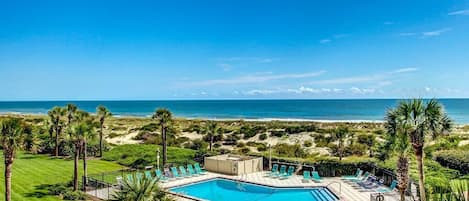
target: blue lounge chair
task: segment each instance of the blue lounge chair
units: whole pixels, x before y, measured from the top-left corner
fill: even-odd
[[[394,189],[396,189],[398,182],[397,180],[393,180],[389,188],[385,187],[380,188],[376,190],[377,192],[384,193],[388,193],[394,191]]]
[[[316,182],[320,182],[318,183],[322,182],[322,179],[319,175],[317,171],[312,171],[312,180]]]
[[[155,174],[156,178],[160,179],[158,180],[164,182],[165,182],[169,179],[167,177],[162,174],[161,170],[157,169],[156,171],[155,169]]]
[[[189,177],[192,175],[189,175],[185,168],[183,167],[185,166],[179,166],[179,170],[181,174],[182,177]]]
[[[352,179],[356,179],[360,178],[363,173],[363,172],[362,170],[358,168],[355,174],[356,175],[349,175],[343,176],[340,178],[348,180]]]
[[[369,176],[365,181],[361,182],[356,182],[358,185],[366,189],[373,189],[378,187],[380,185],[378,184],[377,183],[377,178],[374,176]]]
[[[171,167],[171,172],[173,176],[173,177],[177,179],[182,178],[181,175],[180,176],[176,167]]]
[[[303,171],[303,181],[308,182],[311,180],[311,172],[309,171]]]
[[[145,171],[145,173],[144,173],[146,178],[151,180],[153,178],[150,171]]]
[[[207,174],[207,171],[206,171],[201,168],[199,163],[195,163],[194,166],[197,173],[203,175]]]
[[[369,172],[365,172],[362,176],[356,179],[349,179],[348,181],[354,182],[355,183],[359,182],[363,182],[367,180],[370,175],[370,174]]]
[[[187,167],[188,174],[192,176],[197,176],[200,175],[196,172],[191,164],[188,164]]]
[[[289,166],[288,171],[287,170],[286,174],[280,175],[280,179],[287,179],[292,176],[295,170],[295,167],[293,166]]]
[[[272,167],[271,171],[266,174],[267,177],[274,177],[278,176],[278,164],[274,164]]]
[[[273,176],[274,177],[281,177],[281,176],[286,174],[286,166],[285,165],[281,165],[280,168],[280,169],[277,175]]]

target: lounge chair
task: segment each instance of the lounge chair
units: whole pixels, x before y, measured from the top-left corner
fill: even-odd
[[[356,179],[349,179],[348,181],[354,182],[355,183],[359,182],[363,182],[367,180],[370,175],[370,174],[369,172],[365,172],[362,176]]]
[[[182,177],[191,177],[191,175],[189,175],[185,168],[183,167],[185,166],[179,166],[179,170],[181,174]]]
[[[155,169],[155,174],[156,178],[160,179],[158,180],[162,182],[167,182],[168,178],[162,174],[161,170],[157,169],[156,171]]]
[[[305,182],[309,182],[311,179],[311,172],[309,171],[303,171],[303,181]]]
[[[151,180],[153,178],[150,171],[145,171],[145,173],[144,173],[146,178]]]
[[[279,173],[278,171],[277,175],[271,177],[281,177],[281,176],[286,174],[286,166],[285,165],[281,165],[280,168]]]
[[[203,175],[207,174],[207,171],[202,169],[203,168],[201,168],[199,163],[195,163],[194,166],[197,173]]]
[[[393,180],[389,188],[385,187],[380,188],[376,190],[377,192],[384,193],[389,193],[394,191],[394,189],[396,189],[398,182],[397,180]]]
[[[190,174],[194,176],[198,176],[202,174],[199,174],[194,168],[192,164],[188,164],[187,167],[187,169],[189,173]]]
[[[176,167],[171,167],[171,172],[174,178],[178,179],[182,178],[181,175],[180,176]]]
[[[277,177],[279,173],[278,168],[278,164],[274,164],[272,167],[271,171],[266,174],[265,176],[268,177]]]
[[[293,166],[289,166],[288,170],[286,174],[280,175],[280,179],[287,179],[291,176],[292,176],[295,170],[295,167]]]
[[[312,180],[316,182],[320,182],[318,183],[322,182],[322,179],[319,175],[317,171],[312,171]]]
[[[348,180],[353,179],[351,180],[356,179],[360,178],[363,173],[363,171],[362,170],[358,168],[355,174],[356,175],[349,175],[343,176],[340,178]]]
[[[356,182],[358,185],[366,189],[373,189],[379,187],[379,184],[377,184],[377,178],[374,176],[369,176],[365,181],[361,182]]]

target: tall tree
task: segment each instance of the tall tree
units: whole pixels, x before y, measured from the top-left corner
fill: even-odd
[[[4,157],[5,170],[4,174],[5,178],[5,201],[11,201],[11,186],[12,168],[17,148],[20,146],[23,134],[23,124],[22,120],[15,118],[7,118],[1,122],[1,134],[0,139],[2,144]]]
[[[214,143],[214,137],[216,137],[219,133],[219,127],[217,123],[218,122],[212,121],[208,121],[206,127],[205,132],[209,139],[209,150],[212,151],[213,141]]]
[[[405,128],[410,138],[410,142],[413,148],[417,161],[419,177],[419,195],[421,201],[426,201],[424,168],[423,160],[424,162],[424,150],[425,140],[428,136],[435,140],[439,136],[447,133],[451,130],[452,122],[444,110],[443,106],[436,100],[425,101],[421,99],[414,99],[412,100],[400,102],[396,109],[396,115],[397,115],[399,127]]]
[[[401,121],[396,110],[388,110],[386,114],[385,121],[385,126],[387,130],[387,139],[393,142],[389,146],[388,152],[397,153],[398,158],[396,168],[398,183],[397,187],[399,191],[400,195],[400,200],[405,201],[405,192],[408,186],[409,180],[409,161],[408,154],[410,146],[409,141],[408,128]]]
[[[55,150],[54,152],[56,157],[59,156],[59,148],[60,138],[63,127],[63,121],[62,119],[65,113],[65,111],[63,108],[56,106],[54,107],[48,111],[48,115],[52,124],[53,129],[55,132]]]
[[[100,124],[99,137],[99,157],[102,157],[103,147],[103,131],[104,127],[105,119],[113,115],[112,114],[106,107],[105,107],[101,105],[97,107],[97,112],[96,112],[99,119]]]
[[[77,110],[78,109],[76,105],[70,103],[66,105],[64,109],[66,114],[67,121],[66,125],[68,126],[66,127],[70,127],[73,120],[74,120],[75,116],[75,114]],[[71,136],[70,129],[66,129],[69,131],[69,136]]]
[[[156,110],[152,117],[152,118],[156,120],[158,125],[161,127],[162,146],[163,160],[162,162],[163,168],[167,161],[167,149],[166,132],[169,125],[170,124],[172,123],[172,114],[168,109],[164,108],[160,108]]]
[[[86,139],[92,135],[94,127],[90,114],[84,111],[78,110],[75,113],[75,119],[71,122],[70,126],[71,140],[74,146],[74,162],[73,185],[73,189],[74,191],[78,190],[78,173],[79,159],[81,151],[83,151],[83,163],[84,177],[87,173],[86,156]]]
[[[337,140],[338,142],[338,146],[339,158],[341,161],[343,157],[344,145],[345,141],[350,134],[348,127],[340,127],[336,129],[335,129],[333,133],[333,138]]]

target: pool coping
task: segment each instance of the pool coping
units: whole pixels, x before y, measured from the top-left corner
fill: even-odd
[[[309,189],[320,188],[324,188],[330,191],[334,197],[338,200],[342,200],[342,197],[337,195],[337,192],[336,192],[332,189],[326,186],[278,186],[263,184],[253,182],[249,181],[239,180],[241,179],[228,178],[220,176],[210,178],[190,183],[176,185],[171,187],[167,188],[167,192],[175,196],[178,196],[187,199],[197,201],[209,201],[207,200],[206,200],[190,196],[183,194],[177,193],[170,191],[170,189],[175,188],[177,188],[185,186],[192,185],[213,180],[221,179],[234,181],[239,182],[247,183],[252,185],[256,185],[270,188],[285,189]]]

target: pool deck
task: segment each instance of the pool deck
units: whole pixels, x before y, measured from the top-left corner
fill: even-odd
[[[377,193],[373,190],[366,190],[358,186],[345,181],[338,177],[328,178],[323,178],[322,183],[316,183],[312,181],[306,182],[302,180],[303,176],[295,175],[287,179],[280,180],[280,179],[265,177],[264,175],[268,172],[260,172],[248,174],[240,176],[231,176],[209,172],[207,175],[187,178],[170,181],[162,184],[162,187],[169,188],[201,181],[216,178],[223,178],[243,181],[244,182],[254,183],[268,186],[277,187],[322,187],[326,186],[344,201],[370,201],[370,194]],[[385,194],[385,201],[398,201],[398,196],[396,192]],[[177,200],[182,201],[193,200],[181,197],[178,197]]]

